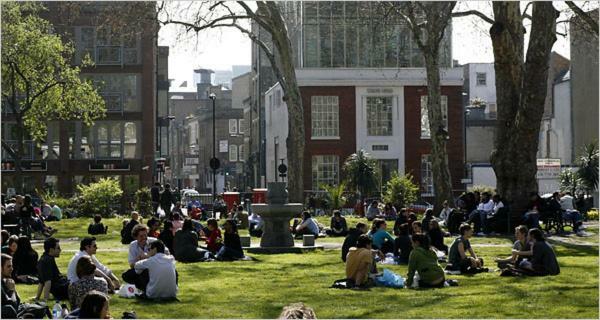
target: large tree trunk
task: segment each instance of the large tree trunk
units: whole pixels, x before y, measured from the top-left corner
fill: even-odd
[[[447,129],[444,128],[441,105],[441,96],[439,59],[438,50],[434,50],[429,54],[425,53],[428,89],[428,103],[427,107],[431,136],[431,156],[435,196],[434,207],[436,211],[442,209],[444,200],[449,203],[454,203],[452,192],[452,182],[448,162],[448,158],[446,146],[447,142]]]
[[[277,78],[285,93],[284,99],[287,105],[288,115],[288,136],[286,140],[288,168],[288,183],[289,201],[304,203],[303,190],[303,172],[305,141],[303,110],[302,102],[299,88],[297,82],[295,71],[292,46],[287,32],[287,28],[280,11],[275,2],[267,1],[263,7],[261,2],[257,3],[259,10],[265,8],[269,14],[272,25],[272,29],[277,31],[271,33],[274,45],[277,50],[277,58],[276,65],[273,66]]]
[[[532,25],[526,61],[523,60],[524,42],[524,28],[519,6],[519,2],[493,2],[495,22],[490,29],[495,59],[496,90],[498,109],[498,121],[495,144],[490,160],[496,174],[498,193],[504,197],[511,206],[512,220],[516,224],[524,212],[529,201],[529,193],[538,191],[536,159],[539,132],[546,94],[550,53],[555,39],[555,23],[558,13],[553,7],[551,2],[533,2]]]

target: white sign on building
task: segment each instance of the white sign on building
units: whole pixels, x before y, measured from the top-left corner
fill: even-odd
[[[560,159],[537,159],[537,176],[536,174],[537,179],[558,179],[560,174],[561,169]]]
[[[219,151],[220,153],[229,152],[228,144],[228,140],[220,140],[219,143]]]
[[[185,165],[195,165],[199,164],[199,159],[196,157],[192,157],[190,158],[185,158]]]

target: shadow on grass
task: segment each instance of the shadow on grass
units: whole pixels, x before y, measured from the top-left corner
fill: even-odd
[[[565,256],[598,256],[598,246],[592,246],[572,244],[560,241],[556,241],[554,240],[548,239],[548,242],[555,246],[555,250],[559,251],[560,255]]]

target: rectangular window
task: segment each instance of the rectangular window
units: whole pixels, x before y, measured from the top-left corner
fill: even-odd
[[[320,155],[312,157],[312,186],[313,190],[319,190],[322,184],[337,185],[338,181],[339,173],[339,157],[336,155]]]
[[[367,136],[391,136],[393,133],[393,105],[391,96],[383,97],[376,97],[372,96],[366,98],[367,104]]]
[[[430,139],[431,137],[427,106],[428,98],[427,96],[421,96],[421,139]],[[447,96],[443,95],[442,94],[441,98],[442,120],[444,124],[444,128],[448,131],[448,107]]]
[[[486,86],[486,73],[481,73],[477,72],[476,75],[476,82],[477,86]]]
[[[339,100],[338,96],[311,96],[311,127],[312,137],[339,137]]]
[[[387,145],[373,145],[372,148],[373,151],[388,151],[389,146]]]
[[[237,145],[233,145],[233,144],[229,146],[229,160],[230,162],[234,162],[238,161],[238,150]]]
[[[245,120],[243,119],[239,119],[238,122],[238,131],[241,135],[242,134],[245,132]]]
[[[90,79],[98,91],[100,95],[104,98],[106,106],[108,112],[137,112],[141,111],[141,102],[139,98],[138,88],[141,88],[138,84],[139,79],[139,75],[133,74],[88,74],[81,76],[85,79]]]
[[[433,175],[431,158],[431,154],[425,154],[421,156],[421,182],[420,186],[422,195],[427,196],[434,196]]]
[[[237,127],[237,123],[238,125],[237,119],[229,119],[229,133],[232,134],[237,134],[238,132]]]
[[[244,152],[245,151],[244,146],[245,145],[239,145],[238,148],[238,157],[239,161],[245,161],[245,158],[246,156]]]
[[[122,131],[121,122],[111,122],[97,122],[96,128],[98,148],[97,158],[122,158],[122,146],[121,141]]]

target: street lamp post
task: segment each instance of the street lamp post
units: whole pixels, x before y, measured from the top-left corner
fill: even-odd
[[[213,152],[212,157],[210,161],[210,166],[212,170],[213,174],[213,200],[213,204],[216,199],[216,172],[220,165],[219,161],[216,157],[216,110],[216,105],[215,107],[216,100],[216,96],[213,92],[208,97],[212,100],[213,112],[212,116],[213,142]]]
[[[470,105],[467,104],[468,94],[465,92],[462,93],[463,99],[463,153],[464,175],[464,179],[468,179],[468,175],[467,154],[467,118],[471,112],[466,108]],[[465,193],[467,190],[467,183],[464,183]]]

